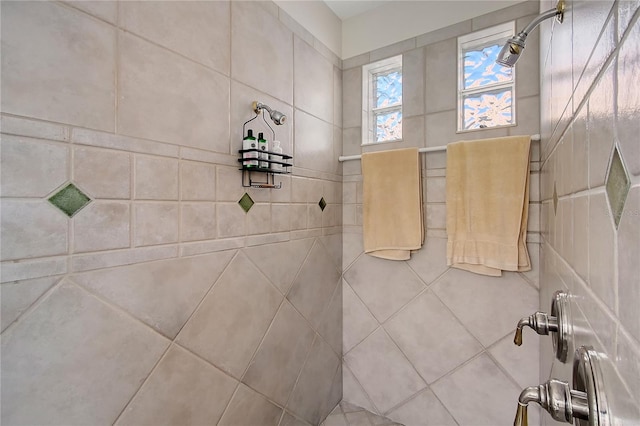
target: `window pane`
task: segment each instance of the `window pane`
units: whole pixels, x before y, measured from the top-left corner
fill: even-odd
[[[376,142],[384,142],[398,140],[402,138],[402,111],[394,111],[391,112],[376,114],[376,123],[377,127],[376,134]]]
[[[402,75],[401,71],[396,71],[385,74],[377,74],[375,83],[376,87],[376,103],[375,108],[390,107],[390,106],[399,105],[402,103]]]
[[[464,113],[463,117],[465,130],[485,128],[513,124],[512,93],[511,89],[501,89],[495,91],[465,96],[463,102]]]
[[[500,66],[495,61],[502,47],[499,43],[476,50],[472,50],[464,52],[464,89],[476,88],[499,82],[512,81],[512,68]]]

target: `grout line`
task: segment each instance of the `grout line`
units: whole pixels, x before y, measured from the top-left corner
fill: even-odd
[[[137,396],[140,392],[145,386],[149,379],[157,369],[160,364],[166,357],[168,353],[172,346],[170,342],[167,347],[151,369],[134,393],[128,401],[123,407],[120,412],[112,423],[112,425],[116,425],[126,410],[135,400]]]
[[[258,353],[262,347],[267,337],[267,336],[274,326],[275,321],[282,308],[285,303],[285,299],[283,296],[279,305],[270,321],[268,326],[254,350],[244,370],[240,376],[239,381],[243,383],[246,375],[250,368],[253,364],[256,358]]]
[[[239,380],[238,382],[235,389],[230,398],[229,401],[222,412],[218,421],[218,425],[224,417],[227,412],[228,411],[231,404],[239,390],[239,389],[242,384]],[[238,379],[233,379],[236,380]]]
[[[10,335],[10,331],[14,328],[25,318],[31,313],[37,309],[56,289],[62,285],[66,278],[66,274],[62,274],[54,277],[60,277],[50,288],[45,291],[30,305],[13,320],[0,334],[4,340]],[[40,278],[35,278],[37,279],[48,278],[46,277],[42,277]],[[8,284],[12,282],[10,282],[2,284]]]
[[[304,361],[300,370],[297,375],[293,385],[285,403],[284,410],[288,408],[294,394],[295,390],[296,390],[301,376],[306,367],[312,352],[313,347],[314,348],[316,340],[319,335],[316,333],[314,333],[314,337],[307,351]]]
[[[346,368],[362,391],[362,392],[371,405],[377,412],[373,414],[377,414],[380,415],[381,411],[375,404],[372,399],[367,392],[364,387],[360,382],[360,381],[355,375],[352,370],[349,366],[345,358],[342,364],[342,369]]]

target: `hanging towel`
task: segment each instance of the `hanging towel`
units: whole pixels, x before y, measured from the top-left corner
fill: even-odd
[[[363,180],[363,223],[364,251],[372,256],[392,260],[406,260],[410,258],[410,251],[420,249],[424,236],[421,189],[420,160],[417,148],[410,148],[363,154],[361,160]]]
[[[448,144],[447,150],[446,191],[447,231],[447,265],[485,275],[500,276],[502,271],[527,271],[531,269],[530,261],[526,245],[526,234],[529,202],[530,136],[514,136]]]

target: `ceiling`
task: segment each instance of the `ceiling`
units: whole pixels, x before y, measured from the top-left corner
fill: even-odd
[[[393,1],[394,0],[323,0],[327,5],[342,21],[355,16],[359,15]]]

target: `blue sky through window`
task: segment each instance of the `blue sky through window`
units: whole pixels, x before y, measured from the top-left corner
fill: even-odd
[[[506,125],[512,124],[513,120],[512,97],[512,93],[511,89],[505,89],[496,91],[465,96],[464,101],[464,129],[467,130]]]
[[[387,74],[381,74],[376,76],[376,108],[391,107],[389,106],[400,105],[402,102],[402,73],[399,71],[394,71]]]
[[[496,44],[477,50],[472,50],[464,52],[464,89],[468,89],[477,88],[491,84],[500,82],[511,81],[512,77],[512,69],[510,68],[501,66],[495,63],[496,58],[500,51],[502,46],[498,44]]]
[[[376,115],[376,142],[384,142],[402,139],[402,111],[394,111],[384,114]]]

